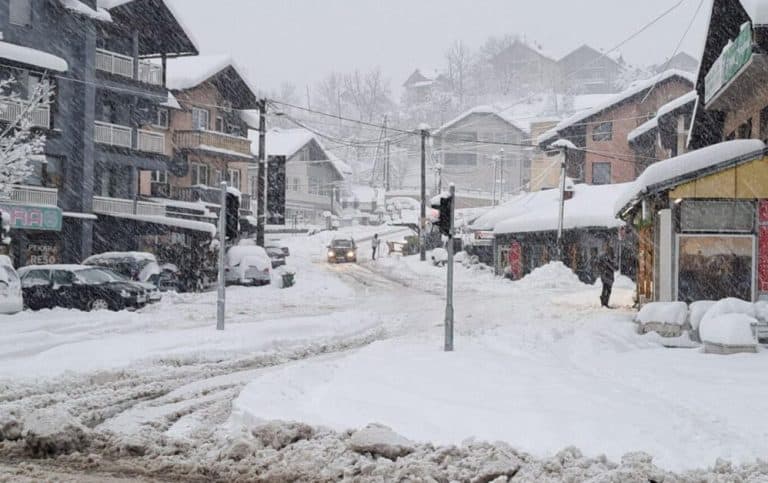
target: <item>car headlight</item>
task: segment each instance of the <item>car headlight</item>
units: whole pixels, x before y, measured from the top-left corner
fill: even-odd
[[[353,258],[355,254],[354,253],[353,251],[349,251],[347,254],[348,259],[349,258]]]
[[[123,289],[120,293],[121,297],[126,298],[130,298],[131,296],[131,295],[128,291]]]
[[[329,251],[328,253],[328,257],[333,257],[335,256],[335,252],[333,251]]]

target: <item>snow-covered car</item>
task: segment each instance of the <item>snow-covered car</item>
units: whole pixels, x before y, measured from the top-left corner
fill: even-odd
[[[265,285],[271,283],[271,275],[272,263],[265,249],[262,247],[254,245],[238,245],[230,248],[226,253],[225,268],[225,281],[229,284],[256,285]]]
[[[18,272],[20,277],[25,306],[33,310],[58,307],[85,310],[111,310],[115,311],[140,308],[147,304],[148,298],[145,290],[133,283],[116,281],[100,268],[86,265],[40,265],[23,267]]]
[[[161,273],[161,268],[154,254],[143,252],[106,252],[100,254],[94,255],[83,261],[83,265],[96,266],[107,268],[124,276],[131,280],[139,282],[147,282],[157,285],[156,281]]]
[[[0,255],[0,314],[14,314],[23,310],[23,299],[20,279],[9,257],[5,255]]]
[[[97,268],[106,274],[115,282],[122,282],[132,284],[144,290],[147,295],[147,303],[153,303],[158,302],[163,298],[159,288],[154,283],[146,282],[134,281],[115,271],[107,268],[97,267],[93,268]]]
[[[357,247],[353,238],[346,237],[335,237],[328,246],[327,259],[329,263],[343,263],[350,262],[355,263],[357,260]]]

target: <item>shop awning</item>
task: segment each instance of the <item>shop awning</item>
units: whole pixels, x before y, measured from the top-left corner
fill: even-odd
[[[66,218],[71,218],[89,220],[96,220],[99,218],[95,215],[90,213],[68,212],[62,212],[62,216]]]
[[[98,216],[107,216],[147,223],[161,225],[206,233],[213,237],[217,234],[216,226],[211,223],[197,221],[178,218],[174,218],[161,216],[154,216],[127,214],[116,214]]]

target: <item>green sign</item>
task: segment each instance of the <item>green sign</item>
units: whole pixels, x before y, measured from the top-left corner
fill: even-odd
[[[50,207],[31,205],[0,204],[0,211],[9,215],[11,229],[46,231],[61,231],[62,225],[62,210],[56,207]]]
[[[728,43],[705,77],[705,102],[709,102],[728,82],[734,78],[741,68],[749,62],[752,54],[752,31],[751,24],[748,22],[742,25],[740,33],[733,41]]]

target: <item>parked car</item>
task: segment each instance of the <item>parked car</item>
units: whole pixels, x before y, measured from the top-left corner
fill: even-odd
[[[284,251],[280,247],[272,246],[266,246],[265,249],[267,254],[271,261],[271,265],[273,269],[282,266],[286,265],[286,256]]]
[[[350,262],[355,263],[357,260],[357,247],[354,240],[350,237],[343,237],[339,236],[334,238],[328,246],[327,259],[329,263],[343,263]]]
[[[13,266],[11,259],[5,255],[0,255],[0,314],[14,314],[23,310],[23,299],[20,279]]]
[[[154,254],[143,252],[106,252],[100,254],[94,255],[83,261],[83,265],[97,266],[110,269],[133,281],[155,283],[151,280],[156,280],[161,271],[160,266]]]
[[[131,280],[119,273],[107,268],[97,267],[93,268],[97,268],[109,276],[113,282],[122,282],[131,284],[144,290],[147,295],[147,303],[154,303],[160,301],[162,297],[160,290],[155,284],[148,282],[142,282]]]
[[[100,268],[86,265],[41,265],[23,267],[19,271],[25,306],[33,310],[58,307],[86,310],[118,310],[140,308],[147,303],[148,298],[145,290],[133,283],[116,281]]]
[[[168,263],[160,264],[160,274],[158,275],[155,283],[161,292],[174,291],[178,292],[182,290],[180,278],[180,271],[175,264]]]
[[[229,284],[254,285],[265,285],[271,283],[271,273],[272,263],[265,249],[262,247],[254,245],[238,245],[230,248],[226,253],[225,274],[225,281]]]

